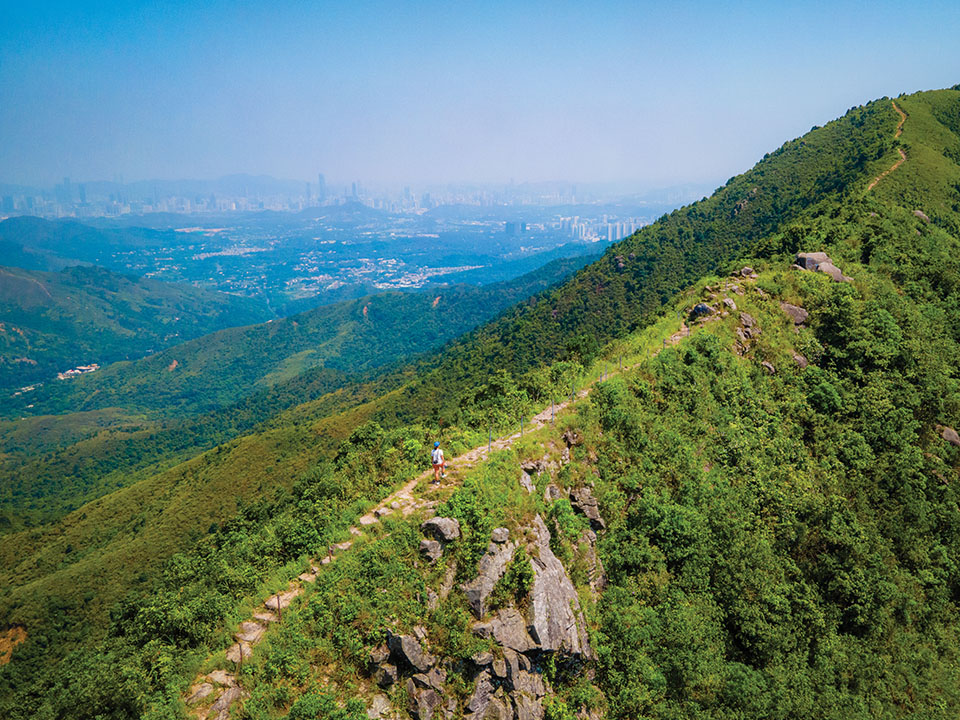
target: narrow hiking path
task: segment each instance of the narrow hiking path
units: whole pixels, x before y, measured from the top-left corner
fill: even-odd
[[[324,566],[334,562],[339,554],[350,549],[356,539],[386,516],[397,514],[405,518],[417,511],[435,507],[440,501],[423,496],[428,492],[435,496],[441,491],[452,489],[462,481],[464,473],[486,458],[491,452],[511,447],[524,434],[517,431],[476,447],[448,461],[447,478],[438,484],[431,483],[432,469],[423,472],[386,497],[348,529],[350,539],[329,546],[327,555],[319,560],[311,560],[309,569],[288,584],[287,589],[273,594],[263,602],[261,608],[239,626],[234,636],[235,643],[226,650],[226,659],[233,667],[217,669],[197,676],[184,700],[191,714],[199,720],[229,720],[231,706],[245,696],[239,676],[243,664],[253,656],[254,647],[263,640],[271,624],[282,622],[283,612],[293,600],[304,592],[307,584],[313,583]],[[546,407],[523,425],[525,434],[554,422],[556,417],[576,401],[587,397],[596,384],[638,366],[641,362],[605,373],[576,392],[574,397]],[[649,357],[655,357],[665,348],[674,346],[690,334],[690,328],[681,320],[681,328],[664,341]],[[202,701],[217,694],[212,705],[204,705]]]
[[[903,149],[898,147],[897,150],[900,157],[893,165],[878,176],[868,185],[867,190],[868,192],[874,188],[881,180],[899,168],[907,159],[906,153]],[[894,137],[896,139],[901,136],[904,123],[907,117],[905,113],[898,107],[894,101],[891,101],[893,108],[901,116],[897,126]]]

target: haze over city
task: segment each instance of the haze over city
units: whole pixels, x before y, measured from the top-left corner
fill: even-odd
[[[960,5],[931,1],[904,13],[896,3],[693,3],[658,6],[650,3],[477,3],[466,7],[430,2],[407,5],[361,2],[344,4],[122,3],[4,3],[0,9],[0,182],[48,187],[68,176],[76,181],[210,178],[242,172],[310,182],[322,171],[330,182],[396,183],[545,181],[624,182],[651,189],[683,182],[714,182],[746,169],[768,150],[870,98],[953,84],[960,73]]]

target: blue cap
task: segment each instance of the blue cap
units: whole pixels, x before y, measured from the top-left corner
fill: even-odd
[[[440,444],[438,441],[434,443],[434,447],[439,447],[439,443]]]

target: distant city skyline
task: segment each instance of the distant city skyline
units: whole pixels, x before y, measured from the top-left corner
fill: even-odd
[[[589,3],[582,6],[531,2],[466,4],[361,2],[345,4],[213,3],[4,3],[0,16],[0,183],[53,187],[67,177],[79,182],[122,177],[128,181],[215,178],[241,173],[293,179],[318,189],[320,172],[331,188],[361,180],[372,185],[565,181],[584,183],[630,182],[652,188],[687,182],[710,182],[740,173],[784,142],[873,98],[960,83],[960,3],[928,2],[907,8],[892,2]]]

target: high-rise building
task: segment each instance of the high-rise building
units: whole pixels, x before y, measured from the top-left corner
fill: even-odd
[[[306,181],[305,186],[305,192],[306,204],[308,207],[311,203],[311,194],[310,183]]]
[[[317,194],[318,200],[321,204],[325,200],[326,196],[326,187],[324,174],[320,173],[318,175],[318,183]]]

